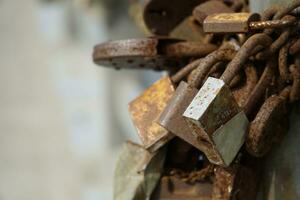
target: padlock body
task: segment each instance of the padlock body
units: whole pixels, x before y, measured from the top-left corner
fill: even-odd
[[[146,148],[151,151],[155,151],[169,141],[173,136],[170,132],[163,127],[158,124],[157,121],[166,106],[174,93],[175,89],[169,77],[164,77],[155,83],[147,89],[138,97],[136,99],[129,103],[129,110],[133,123],[144,146]]]
[[[259,21],[260,19],[260,15],[256,13],[220,13],[216,14],[213,14],[206,17],[203,24],[203,28],[205,33],[245,33],[249,32],[249,23],[255,21]]]

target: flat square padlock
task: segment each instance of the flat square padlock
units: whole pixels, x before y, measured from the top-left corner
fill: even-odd
[[[243,65],[247,60],[247,56],[251,55],[251,50],[255,47],[257,43],[270,43],[267,36],[263,34],[250,37],[244,44],[228,65],[220,79],[208,78],[198,93],[183,114],[189,125],[198,143],[203,147],[202,150],[210,161],[215,164],[218,165],[228,166],[233,160],[239,151],[244,142],[247,128],[249,123],[247,117],[242,109],[240,109],[231,92],[226,85],[229,85],[233,78],[240,70]],[[202,82],[199,80],[195,82]]]
[[[250,22],[259,21],[260,19],[260,15],[256,13],[216,13],[218,14],[213,14],[206,17],[204,21],[203,26],[204,32],[209,33],[244,33],[249,32],[250,28],[249,27]]]
[[[198,88],[199,83],[198,79],[192,79],[187,83],[182,81],[177,88],[172,98],[158,120],[158,123],[174,134],[192,145],[197,148],[203,151],[205,149],[212,149],[213,147],[208,142],[208,145],[198,142],[187,122],[182,115],[186,109],[197,93],[198,91],[197,86]],[[235,50],[231,49],[219,49],[208,56],[202,60],[195,72],[195,77],[205,77],[210,70],[213,65],[221,60],[230,60],[234,54]],[[220,159],[217,154],[211,156],[210,160],[215,160],[215,162],[219,161]]]
[[[205,149],[206,156],[216,164],[228,166],[235,157],[240,148],[243,144],[245,139],[245,134],[248,124],[248,120],[245,114],[239,107],[229,89],[222,80],[209,77],[183,114],[184,117],[188,119],[188,122],[192,129],[192,132],[199,141],[199,143],[208,144],[214,148]],[[209,158],[216,156],[220,159],[216,161]]]
[[[167,76],[162,78],[155,83],[147,89],[138,97],[136,99],[129,103],[129,111],[133,122],[137,130],[139,136],[145,148],[152,152],[155,151],[166,143],[174,137],[169,131],[157,123],[157,121],[160,116],[162,112],[168,104],[175,91],[175,84],[178,82],[197,66],[200,60],[199,59],[194,61],[185,67],[180,70],[174,75],[171,77]]]

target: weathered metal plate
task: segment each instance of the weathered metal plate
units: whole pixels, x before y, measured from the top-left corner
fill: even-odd
[[[255,21],[259,21],[260,19],[260,15],[256,13],[220,13],[216,14],[210,15],[205,18],[203,26],[204,32],[209,33],[245,33],[249,31],[249,23]]]
[[[138,97],[136,99],[129,103],[129,111],[134,124],[137,130],[139,136],[142,142],[147,149],[154,151],[171,139],[173,136],[170,132],[158,124],[157,121],[163,111],[167,105],[175,91],[174,87],[169,77],[164,77],[155,83],[147,89]]]
[[[194,184],[189,184],[177,178],[173,177],[169,177],[165,176],[161,180],[153,194],[151,200],[211,200],[212,190],[212,183],[208,182],[198,182]]]
[[[215,78],[209,77],[197,94],[186,110],[183,114],[184,117],[201,128],[206,132],[208,136],[210,135],[217,129],[228,121],[240,111],[240,109],[231,92],[229,88],[225,85],[224,81]]]
[[[128,141],[123,147],[119,156],[116,166],[114,178],[114,200],[130,200],[145,199],[149,199],[159,180],[162,172],[166,153],[165,149],[162,149],[155,154],[151,154],[141,146]]]
[[[174,94],[165,108],[160,117],[158,120],[158,123],[165,128],[174,134],[197,148],[200,148],[187,123],[184,119],[182,115],[186,108],[192,100],[198,91],[194,88],[190,88],[187,83],[182,81],[176,89],[175,93]]]
[[[228,166],[229,166],[236,156],[244,143],[246,135],[249,122],[244,112],[242,111],[235,116],[225,124],[215,131],[212,137],[212,140],[214,143],[215,148],[219,153],[223,161],[223,165]]]

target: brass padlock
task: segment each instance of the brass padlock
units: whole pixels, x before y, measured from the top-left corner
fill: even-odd
[[[261,30],[271,28],[283,28],[294,25],[296,20],[294,17],[289,17],[278,20],[260,21],[260,15],[256,13],[249,13],[243,12],[245,13],[219,13],[210,15],[205,18],[203,28],[205,33],[246,33],[252,30]]]
[[[158,124],[157,120],[160,116],[162,112],[165,108],[173,95],[175,90],[175,84],[183,78],[200,63],[200,59],[194,61],[179,71],[171,77],[167,76],[162,78],[155,83],[147,89],[138,97],[136,99],[129,103],[129,111],[133,122],[137,130],[139,136],[145,148],[151,151],[155,151],[169,141],[174,136],[170,132]]]
[[[204,21],[203,26],[204,32],[209,33],[244,33],[249,32],[249,23],[254,21],[258,21],[261,19],[260,18],[259,14],[255,13],[216,13],[218,14],[213,14],[206,17]]]
[[[195,82],[195,79],[192,79],[187,82],[182,81],[177,88],[173,96],[161,115],[158,121],[159,124],[174,134],[192,145],[197,148],[203,151],[203,146],[197,141],[190,128],[188,124],[184,119],[182,115],[190,103],[197,93],[198,91],[197,87],[199,86],[199,82]],[[203,63],[209,63],[204,67],[200,64],[197,69],[196,77],[206,77],[207,73],[209,73],[211,66],[210,64],[216,63],[223,60],[228,60],[232,59],[235,53],[235,51],[231,46],[226,48],[222,48],[212,53],[200,62]],[[220,160],[217,158],[210,158],[213,160]]]
[[[263,43],[266,45],[271,43],[271,39],[266,34],[259,34],[253,36],[247,40],[233,59],[228,65],[220,79],[208,78],[202,87],[183,114],[184,118],[186,119],[198,143],[209,160],[214,164],[228,166],[234,159],[244,142],[247,128],[249,122],[245,113],[238,105],[233,96],[228,86],[231,81],[235,76],[251,54],[253,48],[258,44]],[[198,80],[200,83],[202,80]]]
[[[146,199],[150,199],[151,195],[159,181],[163,171],[163,168],[166,155],[166,150],[164,147],[154,154],[149,153],[146,149],[139,145],[129,141],[123,147],[117,161],[114,176],[114,200],[125,200]]]

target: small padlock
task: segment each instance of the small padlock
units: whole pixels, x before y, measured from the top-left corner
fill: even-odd
[[[210,15],[205,18],[203,28],[205,33],[246,33],[252,30],[261,30],[271,28],[283,28],[294,25],[296,20],[294,17],[288,17],[283,19],[277,20],[264,21],[260,21],[260,15],[256,13],[218,13]]]
[[[214,148],[211,146],[203,145],[196,140],[188,124],[184,119],[182,115],[185,110],[188,106],[199,90],[197,88],[200,84],[193,79],[188,81],[188,83],[181,81],[174,94],[170,101],[162,113],[158,121],[159,124],[174,134],[192,145],[197,148],[203,151],[204,148]],[[223,60],[228,60],[232,59],[236,51],[231,47],[222,48],[212,53],[201,61],[202,65],[200,64],[197,69],[196,77],[206,77],[207,73],[209,73],[210,69],[213,64]],[[209,160],[219,160],[219,157],[213,157]],[[203,64],[205,65],[203,68]]]
[[[194,8],[193,13],[193,17],[199,22],[197,23],[203,24],[203,22],[207,16],[214,14],[221,13],[233,13],[234,11],[229,7],[221,1],[215,0],[210,0],[212,1],[207,1],[201,4]]]
[[[191,63],[179,71],[171,77],[167,76],[162,78],[155,83],[147,89],[138,97],[136,99],[129,103],[129,111],[133,122],[137,130],[139,136],[145,148],[151,151],[155,151],[169,141],[174,136],[169,131],[162,127],[156,122],[159,117],[161,113],[165,108],[169,101],[173,95],[175,90],[175,84],[183,78],[192,70],[199,64],[200,60],[196,60]]]
[[[234,159],[244,142],[247,128],[249,122],[245,113],[238,105],[231,92],[228,86],[231,81],[239,71],[242,66],[247,60],[248,56],[250,56],[253,48],[258,44],[266,45],[271,43],[271,39],[266,34],[257,34],[247,40],[233,59],[228,65],[220,79],[208,78],[207,80],[194,98],[183,114],[184,118],[186,119],[198,143],[202,148],[202,150],[210,161],[215,164],[228,166]],[[196,81],[200,82],[203,80],[198,80]]]
[[[249,32],[249,23],[254,21],[258,21],[261,19],[260,18],[259,14],[255,13],[216,13],[218,14],[213,14],[206,17],[204,21],[203,26],[204,32],[209,33],[244,33]]]

